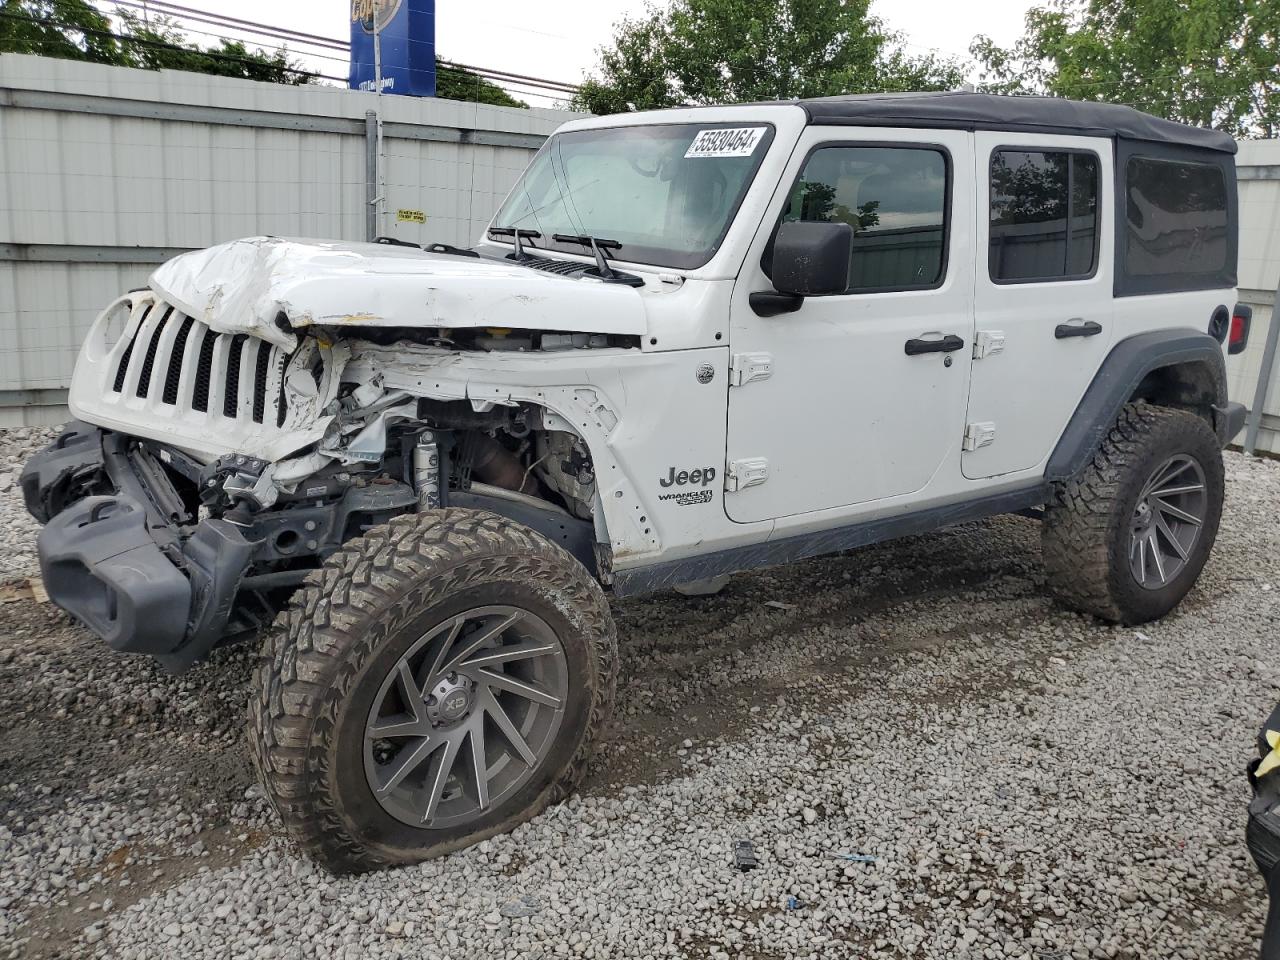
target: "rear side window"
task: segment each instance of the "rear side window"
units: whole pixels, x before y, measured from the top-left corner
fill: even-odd
[[[949,172],[947,155],[940,150],[923,147],[834,146],[818,149],[809,157],[784,210],[782,221],[845,222],[854,229],[847,294],[933,288],[941,283],[945,273]]]
[[[1227,187],[1222,167],[1215,164],[1132,156],[1127,161],[1125,173],[1125,262],[1127,274],[1133,277],[1181,277],[1222,272],[1228,260],[1228,202]]]
[[[1097,154],[1071,151],[1038,151],[1002,149],[991,154],[990,181],[989,274],[994,283],[1013,283],[1087,278],[1095,273],[1098,248],[1099,166]]]

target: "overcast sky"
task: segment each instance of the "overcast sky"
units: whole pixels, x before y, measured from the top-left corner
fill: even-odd
[[[576,84],[595,62],[595,49],[610,40],[615,21],[643,10],[645,0],[437,0],[436,49],[441,56],[464,63]],[[872,12],[906,36],[909,52],[921,53],[931,49],[947,55],[964,56],[974,34],[985,33],[1008,45],[1021,34],[1024,13],[1033,4],[1028,0],[987,0],[979,5],[952,0],[873,0]],[[182,5],[271,25],[342,39],[348,39],[350,0],[174,0]],[[345,76],[345,65],[335,60],[302,58],[314,69]],[[530,105],[549,106],[551,100],[527,96]],[[225,32],[212,27],[192,24],[190,28]]]

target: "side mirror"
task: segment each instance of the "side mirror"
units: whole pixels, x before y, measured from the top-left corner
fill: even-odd
[[[854,230],[848,223],[809,222],[794,221],[781,224],[775,237],[772,262],[772,278],[775,289],[782,293],[801,296],[842,293],[847,289]]]

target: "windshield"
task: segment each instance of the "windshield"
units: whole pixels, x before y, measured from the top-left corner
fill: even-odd
[[[619,242],[622,247],[610,254],[620,260],[687,269],[704,265],[716,252],[774,133],[770,125],[681,124],[675,125],[620,127],[562,133],[551,138],[541,149],[493,221],[493,226],[537,230],[543,235],[531,245],[563,252],[583,253],[583,246],[552,241],[553,234],[590,236]]]

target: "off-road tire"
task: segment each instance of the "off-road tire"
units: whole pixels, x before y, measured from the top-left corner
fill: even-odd
[[[1074,480],[1055,485],[1053,499],[1046,508],[1042,531],[1042,552],[1048,587],[1064,605],[1111,622],[1133,625],[1159,618],[1177,606],[1198,578],[1215,540],[1223,503],[1224,475],[1219,439],[1204,419],[1191,412],[1139,403],[1126,404],[1087,468]],[[1130,520],[1145,482],[1162,462],[1181,453],[1195,459],[1204,472],[1208,506],[1198,537],[1182,570],[1160,589],[1146,589],[1137,582],[1128,564]]]
[[[264,638],[250,705],[251,751],[267,796],[290,834],[305,851],[334,873],[349,873],[411,863],[456,850],[510,829],[570,794],[583,775],[595,740],[609,718],[616,690],[617,636],[603,592],[588,572],[565,551],[524,526],[486,511],[450,509],[399,517],[346,544],[306,580]],[[352,756],[351,741],[362,741],[375,665],[412,643],[414,627],[433,611],[471,596],[490,598],[496,593],[513,603],[526,604],[557,631],[569,666],[570,684],[564,717],[552,749],[523,788],[474,825],[444,830],[416,829],[389,816],[373,798],[358,755]]]

